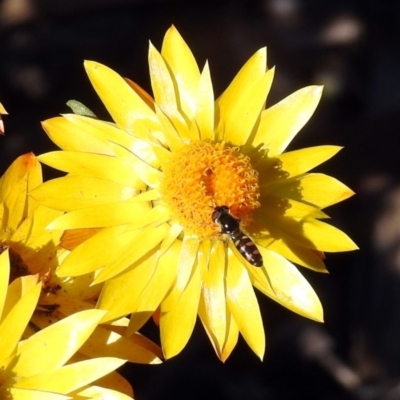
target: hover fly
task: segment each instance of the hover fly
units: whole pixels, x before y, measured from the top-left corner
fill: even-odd
[[[216,206],[211,215],[212,220],[219,225],[222,233],[228,235],[239,252],[250,264],[256,267],[259,267],[263,266],[263,261],[262,256],[253,241],[240,230],[240,220],[231,215],[229,207],[225,206]]]

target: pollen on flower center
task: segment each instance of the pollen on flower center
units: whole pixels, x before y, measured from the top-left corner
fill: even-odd
[[[172,219],[183,226],[186,234],[194,234],[201,238],[211,237],[219,233],[219,227],[212,221],[211,216],[214,207],[223,205],[229,207],[233,216],[240,219],[243,226],[249,223],[254,209],[261,205],[258,201],[259,193],[258,172],[251,166],[249,157],[241,153],[237,147],[230,147],[225,142],[213,143],[202,141],[194,141],[174,153],[169,163],[165,166],[160,189],[163,201],[169,208]]]

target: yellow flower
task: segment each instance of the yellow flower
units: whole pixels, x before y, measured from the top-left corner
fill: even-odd
[[[112,357],[106,357],[76,362],[69,362],[75,353],[92,333],[103,316],[105,311],[93,309],[77,313],[49,327],[34,334],[25,340],[21,339],[39,299],[42,285],[37,276],[30,275],[17,278],[8,286],[10,268],[8,249],[0,255],[0,398],[6,400],[19,400],[32,399],[51,400],[79,398],[87,393],[87,398],[96,399],[99,394],[108,395],[110,399],[128,399],[132,397],[114,390],[90,385],[95,381],[105,376],[124,364],[126,360]],[[119,380],[108,382],[117,389],[120,385]]]
[[[30,320],[36,329],[42,329],[76,312],[95,308],[102,285],[92,285],[94,278],[93,274],[86,274],[73,278],[68,276],[60,278],[54,273],[60,262],[70,252],[57,248],[63,231],[44,229],[48,224],[63,213],[37,204],[27,193],[42,183],[42,174],[40,164],[31,152],[16,159],[0,179],[0,254],[8,250],[10,266],[10,283],[20,276],[38,275],[42,283],[42,290],[36,311]],[[162,354],[158,346],[138,333],[132,331],[130,336],[124,335],[129,321],[125,317],[112,325],[99,325],[80,350],[80,354],[87,357],[107,356],[122,357],[132,362],[143,363],[161,363]],[[24,339],[34,332],[26,330]]]
[[[336,154],[341,149],[336,146],[322,146],[283,153],[291,140],[310,118],[320,99],[322,88],[314,86],[303,88],[270,108],[264,108],[275,70],[266,70],[266,49],[261,49],[251,57],[221,96],[215,101],[208,65],[200,72],[192,53],[175,28],[171,27],[165,35],[161,54],[150,44],[149,63],[154,100],[137,85],[97,62],[85,62],[85,68],[94,87],[116,124],[76,115],[67,115],[46,121],[42,124],[53,141],[64,150],[40,155],[40,161],[68,173],[65,177],[50,181],[33,191],[32,195],[38,202],[66,213],[50,224],[48,229],[83,230],[98,228],[98,233],[89,232],[86,240],[81,240],[64,261],[57,272],[60,276],[96,273],[95,283],[105,282],[97,306],[108,311],[103,323],[133,312],[127,332],[135,332],[160,307],[160,329],[162,346],[167,359],[179,353],[188,341],[198,314],[219,358],[225,360],[235,346],[240,332],[256,354],[262,359],[265,347],[265,335],[253,286],[281,304],[300,314],[318,321],[323,319],[322,308],[317,295],[292,262],[324,273],[323,252],[352,250],[357,247],[344,233],[322,221],[327,215],[320,210],[353,195],[352,191],[332,177],[308,171]],[[241,251],[234,245],[237,240],[245,244]],[[242,232],[246,232],[252,240],[244,240]]]
[[[11,165],[0,179],[0,251],[5,248],[10,248],[10,256],[12,260],[11,281],[19,276],[30,274],[39,274],[42,278],[53,268],[58,265],[56,246],[60,239],[62,232],[46,231],[45,228],[48,224],[63,213],[40,205],[26,194],[42,183],[42,173],[40,164],[32,153],[28,153],[17,158]]]

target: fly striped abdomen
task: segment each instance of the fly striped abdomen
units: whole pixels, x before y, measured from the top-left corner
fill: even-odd
[[[231,238],[235,246],[243,257],[251,264],[255,266],[259,267],[263,265],[263,260],[261,254],[256,246],[252,240],[240,230],[238,230],[230,235]]]

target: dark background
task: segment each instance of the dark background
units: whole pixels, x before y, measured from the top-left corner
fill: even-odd
[[[11,115],[5,116],[6,136],[0,138],[0,161],[1,173],[19,155],[29,151],[36,154],[56,148],[41,130],[39,121],[69,111],[65,104],[70,98],[80,100],[101,117],[109,119],[85,75],[82,63],[85,58],[102,62],[150,90],[147,60],[148,40],[160,48],[165,31],[174,23],[193,51],[200,65],[209,59],[216,95],[220,94],[246,60],[260,47],[268,46],[268,66],[277,65],[277,72],[269,101],[270,105],[301,87],[312,84],[325,84],[324,97],[313,119],[294,140],[290,149],[323,144],[344,145],[345,149],[317,170],[333,175],[356,191],[355,197],[328,210],[334,224],[349,234],[362,249],[356,253],[328,254],[326,263],[331,275],[321,275],[302,270],[319,294],[325,309],[325,325],[314,323],[291,313],[263,296],[259,296],[267,334],[267,353],[261,363],[242,340],[224,365],[218,361],[201,326],[197,326],[189,344],[180,355],[160,366],[134,365],[125,366],[122,371],[132,383],[138,400],[169,399],[285,399],[329,400],[333,399],[388,400],[400,399],[400,244],[399,126],[400,96],[400,11],[396,1],[242,0],[199,1],[179,0],[68,0],[2,0],[0,4],[0,100]],[[143,332],[158,341],[157,331],[150,323]]]

